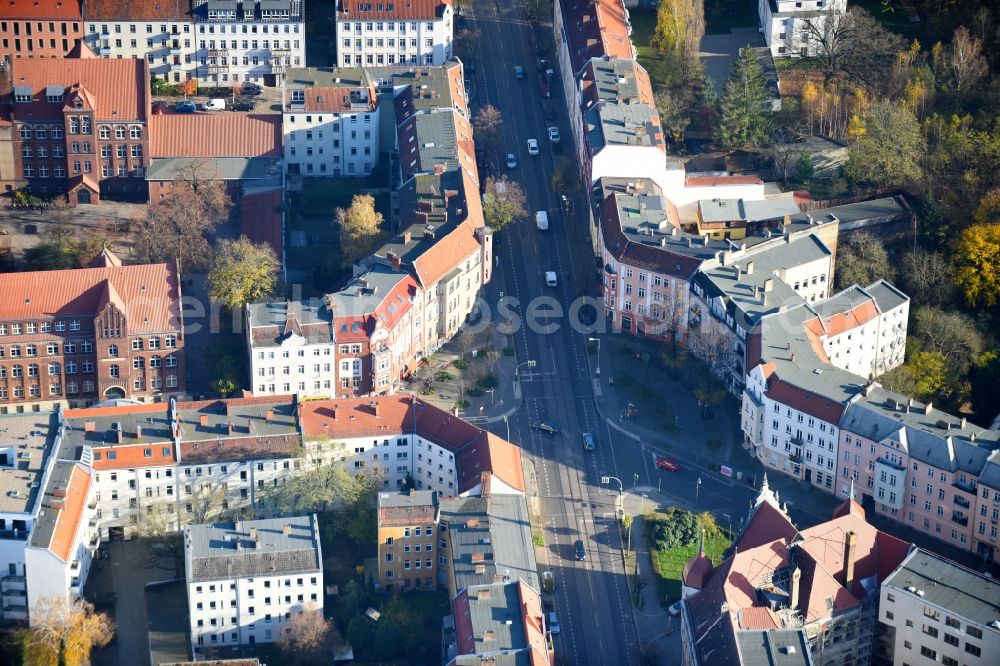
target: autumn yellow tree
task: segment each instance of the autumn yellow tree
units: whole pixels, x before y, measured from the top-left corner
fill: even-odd
[[[41,598],[31,610],[33,626],[24,639],[24,666],[86,666],[90,661],[90,655],[93,647],[103,647],[110,642],[114,634],[114,624],[104,613],[95,613],[93,606],[84,600],[53,596]]]
[[[343,265],[347,268],[372,253],[384,236],[381,227],[384,216],[375,209],[375,198],[368,194],[355,194],[349,208],[336,208],[335,219],[338,225]]]
[[[996,223],[976,224],[962,231],[957,244],[955,255],[956,266],[955,273],[955,281],[962,290],[970,305],[991,307],[997,304],[998,293],[1000,293],[1000,224]]]
[[[180,84],[179,89],[184,96],[186,100],[188,96],[196,94],[198,89],[197,80],[198,79],[190,78]]]

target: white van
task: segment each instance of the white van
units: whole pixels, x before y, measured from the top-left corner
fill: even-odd
[[[553,271],[547,271],[545,274],[545,281],[547,286],[552,288],[557,287],[557,274]]]
[[[536,226],[538,230],[544,231],[549,229],[549,223],[547,213],[546,211],[537,211],[536,214]]]
[[[223,98],[214,98],[203,104],[202,109],[205,111],[220,111],[226,109],[226,100]]]

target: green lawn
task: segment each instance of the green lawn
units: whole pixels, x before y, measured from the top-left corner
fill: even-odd
[[[651,549],[651,554],[653,558],[653,567],[657,574],[658,598],[673,601],[679,599],[681,595],[681,577],[684,565],[691,558],[698,554],[699,545],[696,543],[688,546],[684,546],[665,551]],[[721,561],[723,552],[732,544],[730,539],[723,531],[706,538],[706,555],[712,560],[713,564],[717,564]],[[647,530],[647,539],[649,539],[649,529],[651,524],[644,520]]]
[[[654,91],[671,83],[668,62],[650,44],[654,31],[656,20],[656,14],[655,10],[637,8],[630,11],[630,20],[633,30],[631,37],[637,53],[637,60],[649,73]]]

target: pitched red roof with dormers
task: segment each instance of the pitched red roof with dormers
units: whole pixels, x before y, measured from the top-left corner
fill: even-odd
[[[54,20],[65,21],[82,20],[82,14],[79,0],[0,0],[0,16],[6,19]]]
[[[17,58],[11,64],[11,86],[30,86],[32,90],[32,102],[13,104],[13,116],[15,120],[33,121],[44,120],[63,120],[64,108],[76,91],[94,109],[94,121],[145,122],[149,114],[150,105],[148,68],[145,59],[91,59]],[[63,102],[48,102],[46,92],[49,87],[63,88]]]
[[[435,20],[444,16],[445,8],[452,6],[452,0],[338,0],[337,17],[338,21],[364,20]]]

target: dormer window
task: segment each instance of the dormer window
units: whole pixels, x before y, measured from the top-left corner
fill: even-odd
[[[32,90],[31,86],[14,86],[14,99],[16,103],[30,103],[32,100]]]
[[[46,101],[50,103],[63,103],[64,99],[64,88],[57,86],[48,86],[46,89]]]

